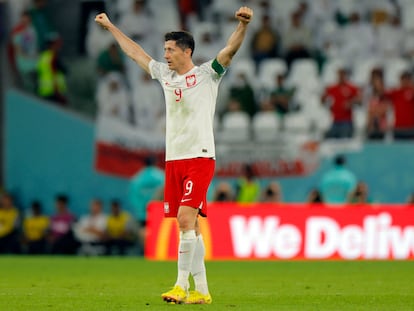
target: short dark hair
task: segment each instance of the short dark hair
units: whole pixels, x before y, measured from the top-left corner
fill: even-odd
[[[65,194],[59,194],[57,195],[56,195],[55,199],[57,200],[55,201],[62,202],[63,204],[67,204],[69,200],[68,196]]]
[[[40,202],[36,200],[34,201],[32,201],[31,205],[32,211],[35,213],[39,213],[39,215],[42,211],[42,206]]]
[[[121,205],[120,201],[117,199],[112,199],[110,203],[111,207],[112,206],[120,207]]]
[[[406,70],[402,72],[401,75],[401,79],[411,79],[412,77],[412,73],[408,70]]]
[[[345,164],[346,160],[344,156],[342,155],[337,155],[334,160],[334,163],[339,166],[341,166]]]
[[[191,50],[191,55],[193,55],[195,44],[194,39],[192,34],[186,31],[172,31],[174,32],[169,32],[165,34],[165,41],[175,41],[177,46],[178,46],[183,50],[187,49],[185,48],[190,48]]]
[[[144,165],[147,166],[153,166],[156,164],[156,160],[157,161],[155,156],[153,155],[149,155],[144,158]]]

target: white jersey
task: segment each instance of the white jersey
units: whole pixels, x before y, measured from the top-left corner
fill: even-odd
[[[218,88],[220,82],[223,75],[219,75],[212,67],[213,60],[207,62],[193,68],[184,75],[179,75],[174,71],[169,69],[167,64],[151,60],[149,64],[149,67],[152,78],[159,80],[163,88],[164,92],[166,107],[166,161],[172,160],[187,159],[201,157],[215,157],[215,150],[213,128],[213,124]]]

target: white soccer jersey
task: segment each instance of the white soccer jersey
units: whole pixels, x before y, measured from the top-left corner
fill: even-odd
[[[212,60],[199,66],[196,66],[184,75],[179,75],[174,71],[169,69],[167,64],[151,60],[149,66],[152,78],[159,80],[163,88],[164,92],[166,107],[166,161],[171,160],[186,159],[200,157],[215,157],[215,152],[213,128],[213,122],[219,83],[223,75],[219,75],[212,67]]]

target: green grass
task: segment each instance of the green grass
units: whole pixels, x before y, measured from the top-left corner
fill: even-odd
[[[47,257],[23,257],[5,256],[0,258],[0,310],[8,311],[29,310],[101,310],[175,310],[179,309],[192,310],[299,310],[414,310],[414,261],[321,261],[227,262],[207,262],[207,268],[210,288],[213,298],[213,305],[166,305],[159,295],[173,285],[176,275],[176,262],[154,262],[132,257],[121,258]]]

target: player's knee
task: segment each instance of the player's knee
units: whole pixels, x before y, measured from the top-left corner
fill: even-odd
[[[195,221],[193,217],[190,217],[193,215],[191,215],[180,213],[177,215],[177,219],[180,231],[196,230],[195,229]]]

